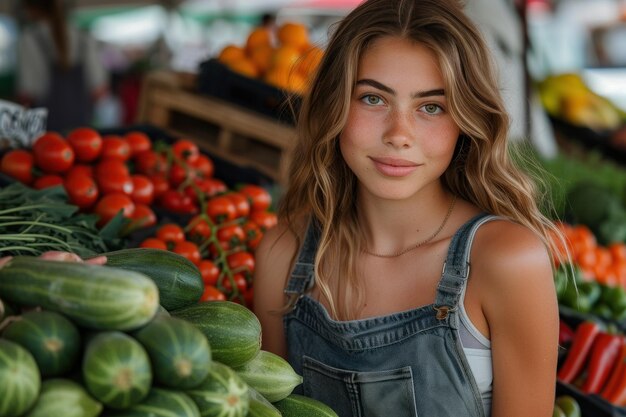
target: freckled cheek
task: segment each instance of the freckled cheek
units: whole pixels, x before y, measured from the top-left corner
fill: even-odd
[[[422,145],[423,152],[428,155],[433,156],[441,156],[448,155],[451,157],[454,151],[459,134],[459,130],[455,128],[450,128],[448,129],[438,130],[428,133],[423,137],[438,138],[438,140],[426,140]]]

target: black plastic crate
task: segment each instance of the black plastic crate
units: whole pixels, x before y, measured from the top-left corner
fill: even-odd
[[[214,58],[200,63],[197,79],[197,88],[200,93],[212,96],[235,104],[291,125],[295,124],[295,113],[300,105],[300,97],[268,84],[260,80],[248,77],[233,71]]]

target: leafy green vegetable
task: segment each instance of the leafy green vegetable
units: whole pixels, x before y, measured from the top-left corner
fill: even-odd
[[[0,256],[14,255],[38,255],[46,251],[56,250],[72,252],[82,257],[86,257],[124,247],[123,241],[119,236],[120,231],[127,221],[120,213],[101,230],[96,227],[98,215],[78,213],[78,207],[72,205],[67,202],[67,195],[62,186],[53,187],[40,190],[35,190],[16,182],[0,190]]]

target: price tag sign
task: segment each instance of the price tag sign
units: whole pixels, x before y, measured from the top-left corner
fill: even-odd
[[[48,111],[46,108],[41,108],[27,109],[17,104],[4,100],[0,100],[0,150],[10,148],[31,147],[34,141],[46,131],[46,127]]]

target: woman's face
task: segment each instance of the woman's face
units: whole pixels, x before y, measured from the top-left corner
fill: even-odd
[[[373,42],[362,56],[359,65],[356,85],[352,95],[347,123],[340,138],[340,147],[343,158],[359,180],[359,192],[383,199],[405,199],[415,196],[425,189],[441,186],[440,178],[450,163],[459,133],[459,129],[448,111],[444,82],[434,53],[420,44],[397,37],[383,37]]]

